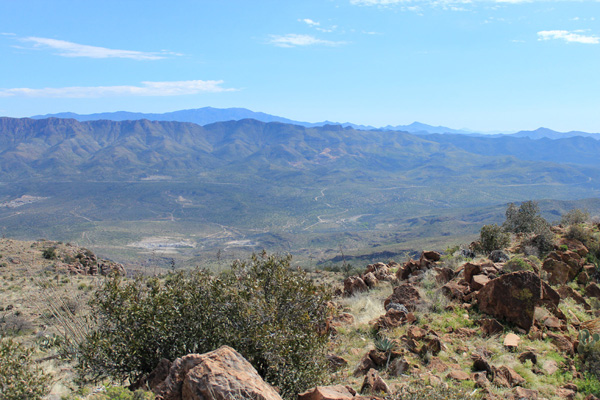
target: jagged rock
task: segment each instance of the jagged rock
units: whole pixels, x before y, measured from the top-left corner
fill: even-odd
[[[503,325],[499,323],[496,319],[482,319],[477,322],[480,324],[482,332],[484,336],[489,336],[502,333],[504,329]]]
[[[506,366],[502,366],[494,370],[495,374],[494,383],[499,386],[503,386],[509,388],[519,386],[527,381],[522,377],[515,371],[511,368]]]
[[[583,267],[584,261],[579,254],[571,251],[554,251],[549,253],[544,262],[544,264],[548,263],[552,260],[559,261],[567,264],[568,268],[568,279],[569,281],[573,280],[582,269]],[[543,265],[543,269],[546,270],[546,269]]]
[[[407,333],[408,337],[414,340],[420,341],[421,340],[427,335],[427,331],[417,326],[410,326],[407,331]]]
[[[332,318],[330,322],[330,326],[335,327],[343,326],[346,325],[350,325],[354,323],[355,319],[353,315],[349,313],[341,313],[340,314],[333,317]]]
[[[565,336],[552,333],[548,332],[547,334],[553,344],[561,351],[570,355],[574,354],[574,348],[573,344],[569,338]]]
[[[496,263],[500,263],[508,261],[510,257],[507,253],[502,250],[495,250],[490,253],[489,258],[492,262]]]
[[[386,311],[390,311],[388,310],[393,309],[404,313],[407,314],[409,313],[408,309],[402,304],[397,303],[393,302],[391,302],[384,306]]]
[[[368,290],[368,288],[364,281],[360,277],[356,276],[350,276],[344,280],[344,296],[351,296],[357,293],[363,292]]]
[[[451,268],[443,267],[436,267],[432,270],[435,272],[435,278],[437,283],[442,285],[445,284],[454,278],[455,274],[454,272]]]
[[[420,352],[424,352],[426,351],[433,355],[434,356],[438,355],[442,349],[442,344],[439,338],[435,337],[429,337],[424,339],[425,343],[425,345],[421,348]]]
[[[537,364],[537,357],[535,353],[531,351],[527,351],[522,353],[518,356],[518,358],[521,363],[525,363],[528,359],[529,360],[531,361],[533,365]]]
[[[458,282],[453,280],[445,284],[441,289],[443,294],[448,298],[452,300],[453,299],[460,301],[462,301],[467,294],[470,290],[468,286],[464,283]]]
[[[513,390],[512,394],[513,394],[515,400],[536,400],[540,397],[538,397],[538,392],[535,390],[531,389],[527,389],[520,387],[518,387]]]
[[[571,267],[564,262],[563,261],[547,258],[542,265],[542,269],[549,274],[548,280],[550,284],[557,285],[563,285],[570,281]]]
[[[399,376],[403,374],[410,369],[410,364],[403,358],[398,357],[391,361],[389,367],[389,372],[390,376],[398,377]]]
[[[543,363],[542,370],[548,375],[553,375],[557,370],[558,372],[558,365],[556,361],[552,360],[547,360]]]
[[[350,400],[355,399],[356,392],[351,387],[347,386],[339,385],[333,386],[318,386],[312,389],[306,391],[302,393],[298,394],[298,400]]]
[[[371,272],[364,274],[362,278],[365,284],[370,288],[372,288],[376,286],[378,282],[378,280],[372,272]]]
[[[473,361],[472,370],[475,372],[485,372],[487,377],[488,375],[492,381],[494,378],[494,373],[493,369],[487,361],[487,360],[480,355],[475,354],[470,357],[474,360]]]
[[[556,389],[556,394],[559,398],[563,399],[567,399],[571,400],[575,398],[576,394],[576,392],[570,389],[563,388],[560,388]]]
[[[354,377],[359,377],[366,374],[368,371],[377,367],[376,365],[371,358],[370,358],[368,353],[363,356],[363,357],[359,362],[353,373]]]
[[[168,375],[164,382],[156,387],[155,392],[165,400],[198,400],[208,398],[218,400],[224,400],[234,398],[238,396],[260,400],[282,400],[274,388],[264,382],[252,365],[233,349],[227,346],[223,346],[218,349],[204,354],[192,354],[179,358],[173,362]]]
[[[471,290],[476,291],[477,291],[483,288],[486,284],[490,282],[490,280],[487,276],[483,275],[474,275],[472,279],[470,285]]]
[[[342,357],[339,356],[334,354],[331,354],[327,356],[328,363],[331,370],[337,370],[348,365],[348,361]]]
[[[441,258],[441,254],[437,252],[433,251],[424,251],[421,255],[427,259],[437,262],[438,260],[439,262]]]
[[[505,319],[528,331],[533,323],[535,307],[542,305],[557,313],[560,296],[551,287],[530,271],[520,271],[501,276],[491,281],[477,293],[477,298],[480,310],[488,314]],[[543,287],[543,299],[540,295],[540,287]]]
[[[394,308],[390,308],[386,313],[374,321],[371,322],[375,330],[388,329],[395,328],[402,325],[406,322],[408,317],[411,313],[405,313]]]
[[[379,262],[379,263],[372,264],[367,266],[365,273],[373,273],[376,278],[381,281],[390,281],[394,280],[394,275],[390,271],[390,267],[383,263]]]
[[[470,380],[470,375],[467,373],[461,370],[453,370],[445,377],[448,379],[456,380],[457,381],[465,381]]]
[[[594,297],[600,300],[600,288],[595,282],[591,282],[586,288],[585,291],[586,295],[590,297]]]
[[[361,394],[370,393],[386,393],[386,394],[390,392],[389,388],[387,384],[379,375],[375,369],[370,369],[366,375],[361,388],[360,392]]]
[[[490,387],[490,382],[487,377],[487,373],[485,372],[477,372],[473,374],[472,379],[475,383],[475,387],[485,389]]]
[[[416,307],[420,302],[420,296],[418,290],[412,285],[408,283],[404,283],[395,288],[393,294],[388,297],[384,302],[384,306],[390,303],[397,303],[402,304],[410,311],[414,311]]]
[[[520,337],[517,335],[513,333],[508,333],[505,337],[503,343],[504,346],[510,349],[514,349],[518,347],[520,342]]]
[[[586,302],[585,298],[576,291],[567,285],[562,285],[557,291],[562,299],[571,298],[575,300],[579,304],[583,306],[585,310],[590,310],[591,306]]]
[[[589,282],[590,278],[588,274],[585,270],[585,266],[584,265],[584,270],[580,272],[578,276],[577,277],[577,283],[581,285],[587,285]]]
[[[582,257],[585,257],[588,253],[589,251],[586,246],[582,244],[579,240],[575,239],[572,239],[561,237],[558,242],[558,247],[565,245],[569,248],[568,249],[577,253]]]
[[[482,273],[482,266],[479,264],[469,263],[465,263],[463,266],[463,274],[464,280],[468,283],[470,283],[473,277],[474,276]]]

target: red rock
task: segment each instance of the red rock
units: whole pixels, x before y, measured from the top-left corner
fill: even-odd
[[[466,282],[470,284],[471,280],[472,280],[473,276],[478,275],[482,273],[482,268],[480,264],[469,263],[465,263],[463,266],[463,276]]]
[[[380,316],[376,321],[370,321],[376,331],[383,329],[390,329],[395,328],[402,325],[407,322],[407,314],[402,311],[397,310],[393,308],[389,308],[385,315]]]
[[[218,349],[204,354],[192,354],[179,358],[173,362],[168,376],[162,384],[158,385],[156,393],[166,400],[195,400],[207,398],[223,400],[234,398],[238,396],[260,400],[282,400],[274,388],[264,382],[252,365],[233,349],[227,346],[223,346]]]
[[[355,399],[356,392],[351,387],[347,386],[339,385],[333,386],[318,386],[302,393],[298,394],[298,400],[348,400]]]
[[[427,334],[427,332],[421,328],[416,326],[410,326],[407,331],[407,334],[409,338],[419,341],[423,339]]]
[[[578,253],[581,257],[585,257],[588,253],[589,251],[586,246],[582,244],[579,240],[566,238],[562,237],[563,238],[559,238],[558,246],[565,245],[569,248],[567,249]]]
[[[495,369],[495,374],[494,383],[501,386],[510,387],[508,388],[518,386],[526,382],[524,378],[523,378],[515,371],[511,368],[506,366],[502,366]]]
[[[340,313],[340,314],[332,318],[330,324],[331,326],[336,327],[353,324],[355,321],[355,319],[353,315],[349,313]]]
[[[389,388],[385,381],[381,378],[375,369],[370,369],[364,379],[363,384],[360,391],[361,394],[370,393],[386,393],[386,394],[390,392]]]
[[[347,360],[342,357],[341,357],[337,355],[331,354],[327,356],[328,363],[331,370],[337,370],[343,367],[347,366],[348,362]]]
[[[465,284],[453,280],[445,284],[441,289],[443,294],[450,299],[454,299],[462,301],[466,294],[470,291],[469,287]]]
[[[534,390],[530,389],[526,389],[521,387],[517,387],[512,392],[515,397],[513,397],[517,400],[537,400],[538,398],[538,392]]]
[[[565,336],[552,333],[553,332],[548,332],[547,334],[553,344],[561,351],[570,355],[574,354],[574,348],[573,344],[569,338]]]
[[[530,271],[520,271],[501,276],[491,281],[477,293],[479,308],[482,312],[504,319],[528,331],[533,323],[535,307],[543,305],[552,311],[558,310],[560,296],[548,285]],[[543,299],[540,295],[540,287],[543,287]]]
[[[600,300],[600,288],[595,282],[591,282],[586,288],[585,291],[586,295],[590,297],[594,297]]]
[[[429,260],[437,262],[438,260],[439,262],[441,258],[441,254],[437,252],[433,251],[424,251],[422,254],[422,256]]]
[[[482,319],[478,321],[480,325],[484,336],[489,336],[502,333],[504,331],[504,327],[497,320],[493,319]]]
[[[575,391],[568,389],[563,388],[560,388],[556,389],[556,394],[559,398],[564,399],[568,399],[570,400],[575,399],[576,393]]]
[[[366,374],[370,369],[376,368],[376,365],[371,358],[370,359],[368,352],[360,361],[358,365],[354,371],[353,374],[355,377],[359,377]]]
[[[371,272],[364,274],[362,278],[366,285],[370,288],[372,288],[376,286],[378,282],[378,280],[372,272]]]
[[[404,283],[395,288],[393,294],[388,297],[384,302],[384,307],[388,305],[391,302],[398,303],[403,305],[410,311],[414,311],[417,305],[421,302],[419,292],[413,285],[408,283]]]
[[[476,291],[477,291],[483,288],[490,280],[487,276],[483,275],[474,275],[472,279],[470,285],[471,290]]]
[[[360,277],[356,276],[352,276],[347,278],[344,282],[344,295],[351,296],[357,293],[363,292],[368,290],[368,288],[364,281]]]
[[[442,285],[448,283],[454,276],[454,272],[452,269],[445,267],[436,267],[432,270],[435,272],[435,278],[437,283]]]
[[[390,376],[398,377],[408,371],[410,367],[410,364],[404,359],[400,357],[393,359],[390,363],[389,368],[389,372]]]
[[[503,343],[504,346],[513,349],[518,347],[520,342],[520,337],[517,335],[513,333],[508,333],[505,337]]]
[[[571,298],[575,300],[579,304],[583,306],[585,310],[590,310],[591,306],[586,302],[585,298],[576,291],[567,285],[562,285],[557,291],[562,299]]]
[[[547,258],[542,265],[542,269],[549,274],[548,280],[550,284],[554,285],[565,284],[571,280],[570,276],[571,270],[570,266],[565,263],[565,262],[558,260]]]
[[[467,373],[461,370],[453,370],[447,375],[447,379],[450,379],[458,381],[463,381],[470,380],[470,375]]]

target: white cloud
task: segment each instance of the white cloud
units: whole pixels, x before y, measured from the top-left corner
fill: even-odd
[[[306,18],[304,19],[299,19],[300,22],[303,22],[310,26],[320,26],[320,23],[315,21],[311,19]]]
[[[212,93],[230,91],[235,91],[236,89],[225,88],[221,87],[223,81],[219,80],[218,81],[210,80],[206,81],[200,80],[192,80],[190,81],[152,82],[141,82],[141,86],[108,86],[80,87],[44,88],[40,89],[24,88],[0,89],[0,97],[11,97],[15,96],[24,97],[51,98],[92,98],[126,96],[168,96],[189,95],[203,93],[207,92]]]
[[[538,37],[538,40],[553,40],[551,39],[563,40],[570,43],[597,44],[600,44],[600,37],[592,35],[584,35],[580,33],[584,31],[549,30],[547,31],[541,31],[537,33]]]
[[[171,55],[180,55],[178,54],[164,51],[158,52],[145,52],[130,50],[111,49],[107,48],[80,44],[67,41],[47,38],[33,37],[20,38],[21,41],[33,43],[34,48],[45,48],[55,50],[57,55],[67,57],[111,58],[124,58],[138,60],[156,60],[165,58]]]
[[[311,35],[297,34],[287,34],[285,35],[271,35],[269,43],[279,47],[284,47],[288,48],[292,47],[303,46],[319,45],[334,46],[344,44],[344,42],[339,42],[324,40],[315,37]]]

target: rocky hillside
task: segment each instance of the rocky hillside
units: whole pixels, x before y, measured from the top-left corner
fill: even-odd
[[[503,249],[483,255],[477,253],[480,243],[439,251],[423,251],[418,259],[367,265],[362,272],[344,278],[341,272],[313,271],[312,280],[333,286],[336,294],[329,306],[332,315],[318,330],[329,337],[326,352],[332,379],[298,394],[298,399],[460,399],[465,398],[510,399],[595,399],[600,393],[599,371],[600,361],[600,267],[596,258],[600,244],[600,223],[551,228],[553,248],[541,256],[531,246],[532,234],[516,234]],[[50,284],[64,296],[63,304],[72,306],[79,315],[86,313],[76,307],[84,303],[90,282],[85,274],[95,258],[83,249],[47,241],[25,243],[4,239],[1,246],[3,288],[2,295],[3,329],[7,332],[7,315],[31,322],[14,334],[40,345],[40,357],[50,371],[62,370],[56,376],[51,398],[71,392],[71,398],[86,398],[73,392],[79,390],[63,361],[47,359],[55,350],[39,338],[48,338],[53,320],[38,303],[36,313],[30,301],[34,280],[39,288]],[[253,398],[280,399],[276,389],[263,381],[255,369],[235,349],[224,347],[213,352],[160,361],[156,370],[136,383],[136,387],[151,388],[161,398],[194,399],[192,393],[223,393],[224,398],[245,392]],[[37,265],[38,275],[25,275],[23,264]],[[93,395],[93,399],[110,399]]]

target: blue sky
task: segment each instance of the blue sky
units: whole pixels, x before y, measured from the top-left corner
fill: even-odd
[[[242,107],[303,121],[346,121],[377,126],[408,124],[414,121],[480,131],[513,131],[543,126],[562,131],[573,130],[600,132],[600,1],[504,0],[356,0],[190,1],[0,0],[0,115],[18,117],[67,111],[87,113],[111,111],[162,112],[203,107]]]

